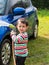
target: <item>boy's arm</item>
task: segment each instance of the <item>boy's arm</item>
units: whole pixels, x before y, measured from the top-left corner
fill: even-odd
[[[18,42],[21,43],[28,43],[28,35],[22,34],[21,33],[19,38],[18,36]]]
[[[16,35],[14,31],[11,32],[11,37],[14,42],[19,43],[27,43],[28,41],[28,36],[23,34],[24,35],[21,34],[17,36]]]
[[[14,65],[16,65],[16,62],[14,52],[14,45],[12,40],[12,51],[13,57]]]
[[[23,40],[25,39],[21,40],[19,37],[18,39],[18,43],[28,43],[28,40]]]
[[[11,39],[12,37],[12,39],[14,43],[17,38],[16,33],[15,31],[14,33],[13,29],[10,33]]]

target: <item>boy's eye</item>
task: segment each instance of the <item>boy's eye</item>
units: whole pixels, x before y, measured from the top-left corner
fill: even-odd
[[[23,27],[25,27],[24,25]]]
[[[19,27],[21,27],[20,25]]]

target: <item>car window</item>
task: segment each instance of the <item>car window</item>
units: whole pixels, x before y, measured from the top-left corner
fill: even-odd
[[[29,0],[19,0],[12,6],[15,7],[13,6],[18,7],[22,7],[26,8],[30,6],[30,4]]]
[[[29,7],[30,5],[30,0],[22,0],[22,1],[24,4],[25,8]]]
[[[30,0],[17,0],[17,2],[13,5],[11,7],[9,11],[9,13],[12,13],[12,10],[17,7],[21,7],[26,8],[30,6]]]
[[[0,15],[3,15],[5,13],[6,3],[7,5],[7,0],[0,0]]]

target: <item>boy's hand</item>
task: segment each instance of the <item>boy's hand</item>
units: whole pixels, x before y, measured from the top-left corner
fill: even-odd
[[[16,32],[12,30],[10,33],[10,35],[16,35]]]

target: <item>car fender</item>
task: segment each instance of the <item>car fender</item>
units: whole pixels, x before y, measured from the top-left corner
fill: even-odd
[[[8,34],[9,36],[10,29],[8,27],[2,26],[0,28],[0,43]]]

